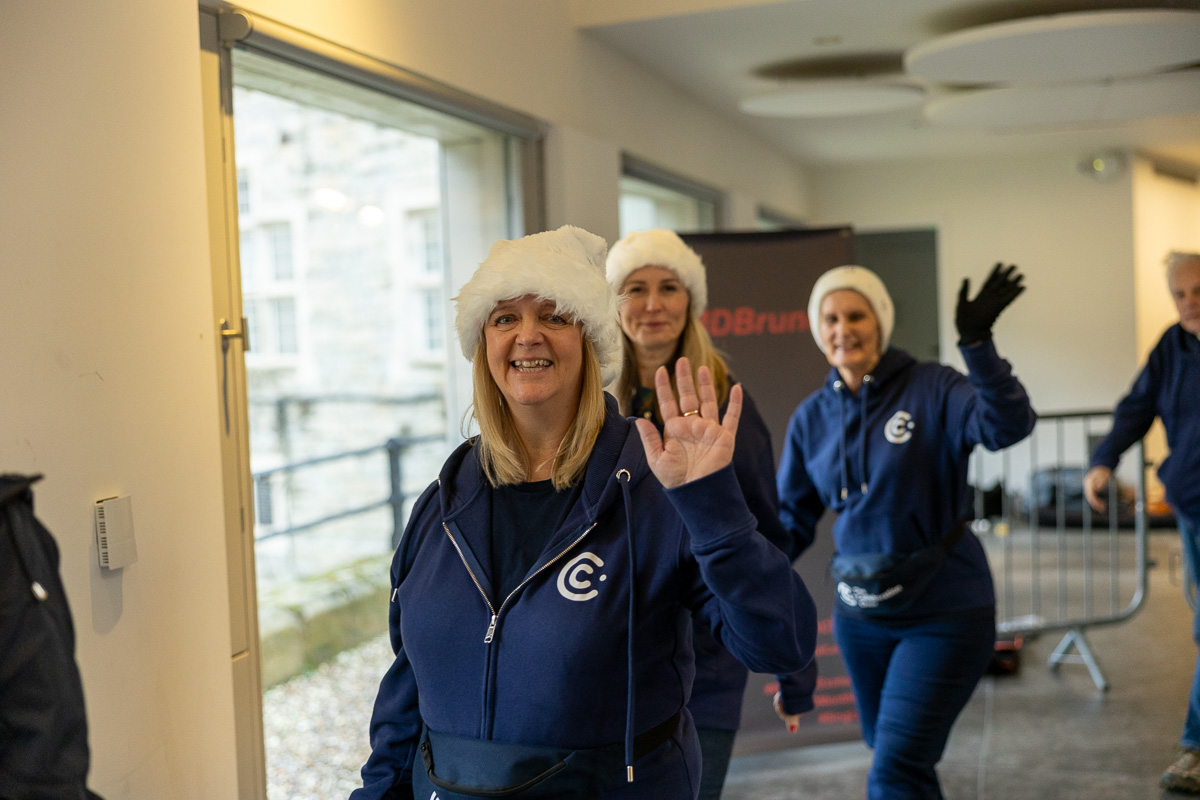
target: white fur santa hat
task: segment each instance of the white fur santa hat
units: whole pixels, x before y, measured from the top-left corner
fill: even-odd
[[[698,254],[684,243],[675,232],[664,229],[653,229],[629,234],[612,246],[607,259],[607,276],[610,283],[618,293],[631,273],[645,266],[658,266],[674,272],[689,293],[692,313],[699,317],[707,307],[707,289],[705,268]]]
[[[514,240],[501,240],[494,243],[488,255],[456,297],[456,326],[463,354],[472,361],[481,341],[486,320],[499,302],[528,295],[553,301],[559,311],[582,323],[584,334],[593,342],[605,386],[617,378],[621,367],[622,350],[617,296],[604,277],[604,263],[607,246],[603,238],[569,224],[552,231],[533,234]]]
[[[881,335],[880,352],[886,351],[894,326],[894,308],[891,297],[881,279],[869,269],[855,265],[843,265],[825,272],[817,281],[813,288],[808,305],[808,316],[812,335],[821,351],[825,353],[825,345],[821,339],[819,322],[821,303],[828,294],[841,290],[853,290],[863,296],[870,305],[879,323]]]

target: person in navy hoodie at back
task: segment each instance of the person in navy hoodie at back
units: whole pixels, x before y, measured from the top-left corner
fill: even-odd
[[[830,568],[836,586],[833,633],[851,681],[864,740],[874,751],[867,787],[868,800],[924,800],[943,797],[936,771],[954,721],[967,702],[995,650],[994,586],[983,548],[964,523],[969,515],[968,457],[978,443],[993,451],[1012,445],[1030,434],[1036,419],[1026,392],[992,342],[991,328],[999,314],[1024,288],[1015,267],[997,265],[974,300],[969,299],[969,281],[962,282],[956,314],[960,352],[969,370],[966,376],[945,365],[920,362],[888,343],[895,318],[891,298],[877,275],[860,266],[842,266],[825,273],[814,286],[808,309],[813,335],[832,367],[824,386],[802,403],[791,417],[778,475],[782,521],[795,535],[811,543],[818,518],[826,507],[839,513],[833,531],[836,552]],[[808,700],[812,683],[798,691],[785,680],[775,707],[786,722]]]
[[[569,227],[497,243],[455,300],[462,353],[473,363],[473,415],[481,430],[449,456],[438,479],[417,500],[393,562],[390,628],[395,660],[382,680],[370,724],[371,752],[352,800],[411,798],[446,800],[471,797],[695,799],[700,769],[696,732],[686,707],[694,671],[691,641],[692,615],[704,619],[722,645],[756,671],[792,672],[812,661],[817,617],[811,597],[786,557],[757,531],[731,466],[741,404],[741,389],[734,387],[722,420],[708,369],[694,380],[685,358],[678,367],[676,397],[664,368],[655,378],[664,424],[662,434],[647,420],[626,420],[602,388],[616,377],[621,355],[616,296],[604,277],[604,240],[581,229]]]
[[[1182,552],[1193,583],[1200,585],[1200,400],[1200,283],[1200,253],[1171,252],[1166,259],[1167,284],[1179,314],[1179,322],[1166,329],[1128,393],[1114,409],[1112,430],[1094,450],[1082,485],[1089,504],[1102,513],[1107,507],[1107,488],[1123,452],[1146,435],[1156,417],[1163,421],[1170,453],[1157,470],[1173,510],[1181,538]],[[1200,794],[1200,660],[1198,656],[1177,759],[1165,771],[1160,780],[1162,788],[1179,793]],[[1200,612],[1193,618],[1193,639],[1200,645]]]
[[[610,249],[607,259],[608,282],[621,294],[620,313],[624,362],[620,378],[612,388],[622,414],[651,420],[659,427],[662,423],[654,396],[654,375],[661,366],[673,373],[678,358],[687,357],[694,372],[701,366],[709,366],[719,406],[726,404],[733,379],[699,319],[707,304],[706,270],[699,255],[671,230],[655,229],[627,234]],[[693,632],[696,657],[696,676],[689,705],[699,736],[703,764],[699,800],[717,800],[721,794],[740,721],[748,669],[717,642],[704,621],[696,619]],[[779,520],[774,458],[769,432],[749,394],[744,388],[733,462],[736,478],[761,534],[786,553],[792,550],[791,539]]]

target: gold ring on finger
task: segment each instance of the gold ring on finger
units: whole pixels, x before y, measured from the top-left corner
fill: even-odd
[[[690,410],[692,411],[684,412],[683,416],[686,417],[694,415],[699,413],[699,410]]]

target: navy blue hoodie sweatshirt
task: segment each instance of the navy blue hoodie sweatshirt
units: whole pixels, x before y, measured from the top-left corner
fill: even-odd
[[[950,532],[956,520],[969,513],[971,496],[967,482],[968,458],[977,443],[995,451],[1017,443],[1031,432],[1037,419],[1023,387],[989,340],[960,349],[969,371],[967,376],[939,363],[918,362],[902,350],[889,347],[856,396],[844,387],[835,368],[831,371],[824,386],[800,404],[790,421],[778,478],[782,521],[797,537],[811,544],[817,520],[825,507],[840,514],[834,527],[835,549],[845,554],[908,553],[936,544]],[[973,535],[964,535],[932,585],[912,606],[908,615],[914,618],[994,605],[992,580],[982,547]],[[857,612],[839,600],[838,612]]]
[[[1114,470],[1123,452],[1147,433],[1156,415],[1162,419],[1166,431],[1170,454],[1158,468],[1158,476],[1166,489],[1167,499],[1177,511],[1191,519],[1200,519],[1200,340],[1177,323],[1165,332],[1150,354],[1147,363],[1115,410],[1112,431],[1097,447],[1091,459],[1091,466],[1102,465]]]
[[[692,615],[704,618],[722,644],[755,671],[791,672],[810,662],[815,644],[816,620],[813,600],[783,553],[759,535],[731,467],[668,491],[650,473],[641,441],[632,423],[621,417],[609,396],[606,420],[589,461],[578,500],[520,586],[493,613],[489,578],[491,494],[470,441],[450,456],[438,480],[418,500],[393,561],[390,630],[396,659],[381,683],[371,723],[372,753],[362,771],[364,787],[353,793],[352,800],[408,797],[421,724],[449,735],[578,749],[618,743],[627,738],[626,717],[630,579],[627,538],[632,533],[636,553],[635,698],[632,730],[642,733],[684,710],[669,752],[630,786],[620,785],[609,797],[693,798],[700,754],[686,706],[693,676]]]
[[[977,443],[995,451],[1017,443],[1031,432],[1037,419],[1025,390],[990,340],[959,349],[968,367],[968,376],[936,362],[918,362],[902,350],[889,347],[855,396],[844,386],[836,369],[832,369],[823,387],[803,401],[790,419],[778,476],[782,522],[806,547],[811,544],[821,512],[827,507],[839,513],[833,532],[836,550],[845,554],[906,553],[934,545],[949,533],[958,518],[969,515],[971,496],[967,481],[968,459]],[[905,619],[919,619],[994,607],[993,581],[981,543],[969,532],[962,537],[928,589],[905,611]],[[810,674],[801,693],[784,684],[784,709],[798,714],[813,684]],[[862,615],[838,597],[835,613]]]

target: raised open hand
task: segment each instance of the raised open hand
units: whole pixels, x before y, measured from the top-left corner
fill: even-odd
[[[660,367],[655,374],[655,386],[664,428],[661,436],[653,424],[644,418],[635,421],[644,446],[649,466],[664,487],[672,488],[716,472],[731,462],[742,403],[741,385],[732,386],[724,420],[719,420],[719,408],[710,371],[702,366],[698,371],[698,394],[687,357],[680,357],[676,363],[676,380],[679,396],[675,398],[665,366]]]
[[[1022,284],[1023,276],[1014,264],[1005,268],[1003,264],[997,262],[973,301],[968,298],[970,281],[965,277],[960,288],[956,310],[955,323],[960,336],[958,346],[971,345],[990,338],[992,327],[999,315],[1026,288]]]

